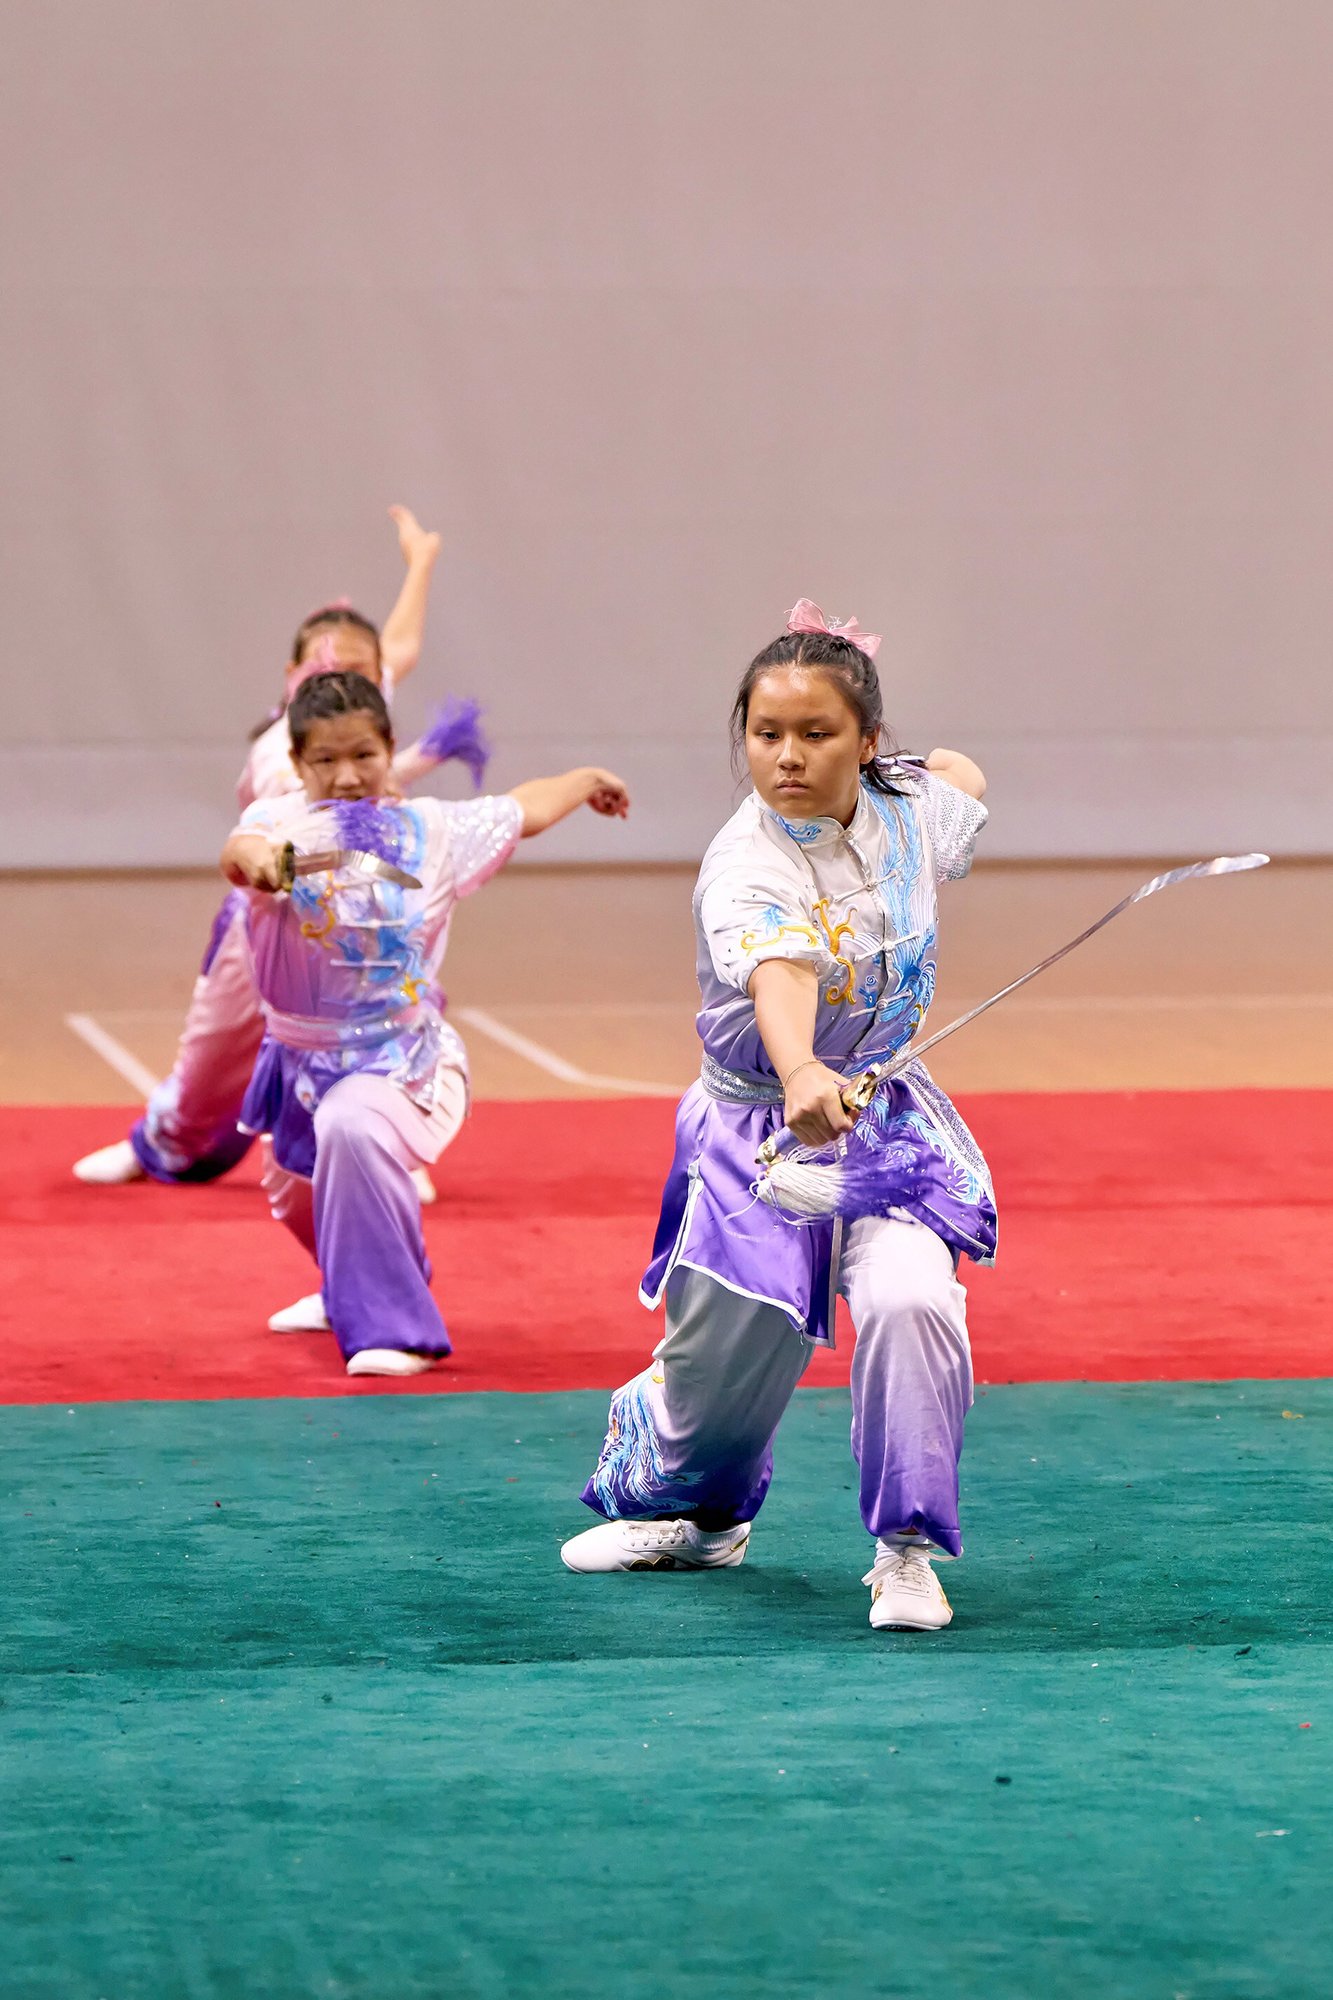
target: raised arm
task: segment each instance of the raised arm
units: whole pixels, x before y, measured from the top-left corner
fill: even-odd
[[[804,1145],[822,1146],[850,1130],[854,1121],[841,1100],[842,1079],[814,1056],[813,1044],[817,1013],[819,982],[817,968],[808,961],[774,958],[759,963],[749,983],[760,1037],[784,1089],[784,1122]]]
[[[513,788],[511,794],[523,809],[523,838],[540,834],[585,803],[601,815],[625,818],[629,810],[629,794],[623,782],[609,771],[594,767],[582,767],[560,775],[528,781]]]
[[[397,684],[416,667],[420,654],[434,565],[440,549],[440,534],[423,530],[410,508],[397,504],[388,509],[396,527],[407,571],[397,600],[381,632],[382,663]]]
[[[978,801],[985,797],[986,781],[980,767],[963,753],[936,747],[926,760],[927,769]]]

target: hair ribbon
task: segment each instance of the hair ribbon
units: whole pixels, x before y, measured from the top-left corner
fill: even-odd
[[[788,615],[786,630],[793,633],[820,633],[849,642],[873,660],[882,642],[882,635],[863,633],[855,616],[846,620],[827,619],[821,608],[808,598],[801,598]]]
[[[317,643],[308,657],[297,667],[289,669],[286,684],[286,699],[289,703],[299,687],[312,678],[340,670],[341,664],[331,634],[326,632]]]

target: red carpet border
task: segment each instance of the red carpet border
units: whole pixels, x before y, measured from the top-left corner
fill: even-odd
[[[264,1212],[255,1160],[213,1187],[84,1189],[68,1173],[73,1159],[124,1131],[124,1112],[102,1107],[0,1108],[0,1243],[4,1340],[0,1401],[18,1403],[608,1388],[641,1366],[661,1327],[635,1300],[670,1151],[673,1107],[660,1101],[483,1103],[437,1171],[441,1199],[426,1221],[437,1289],[457,1350],[446,1366],[409,1384],[346,1380],[331,1336],[267,1334],[267,1314],[312,1287],[312,1266]],[[1002,1220],[999,1267],[987,1273],[965,1267],[979,1381],[1283,1378],[1333,1373],[1333,1288],[1325,1252],[1333,1222],[1333,1092],[979,1095],[961,1103],[994,1168]],[[806,1377],[814,1386],[847,1380],[850,1336]]]

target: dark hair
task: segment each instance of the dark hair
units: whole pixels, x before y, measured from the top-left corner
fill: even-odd
[[[758,653],[745,671],[732,710],[730,723],[735,766],[743,756],[750,701],[757,682],[769,671],[787,668],[803,668],[824,673],[855,711],[862,733],[875,736],[878,754],[862,770],[862,780],[874,790],[893,796],[901,795],[881,758],[896,748],[884,722],[882,694],[873,659],[849,640],[819,631],[782,634]]]
[[[294,639],[290,656],[293,663],[301,665],[307,645],[316,632],[327,627],[350,627],[367,635],[373,641],[377,662],[380,657],[380,634],[375,624],[348,604],[334,604],[315,610],[301,624]]]
[[[373,641],[377,663],[381,657],[380,633],[374,623],[347,604],[332,604],[313,611],[301,624],[292,643],[291,662],[300,666],[310,641],[317,632],[333,626],[350,627],[367,635]],[[283,700],[249,731],[248,741],[254,742],[285,714],[287,703]]]
[[[311,725],[320,720],[365,712],[388,746],[393,746],[393,733],[388,709],[380,689],[363,675],[350,671],[331,671],[313,676],[298,688],[286,712],[293,751],[303,753]]]

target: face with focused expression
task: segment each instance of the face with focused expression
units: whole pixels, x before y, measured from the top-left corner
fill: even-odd
[[[875,754],[876,736],[863,730],[857,712],[834,681],[814,668],[775,668],[761,675],[750,693],[744,744],[752,778],[763,804],[791,819],[831,817],[849,825],[857,807],[861,769]]]
[[[383,736],[369,712],[360,710],[311,721],[301,751],[293,751],[293,762],[308,798],[313,802],[325,800],[353,800],[381,795],[388,785],[394,744]]]

